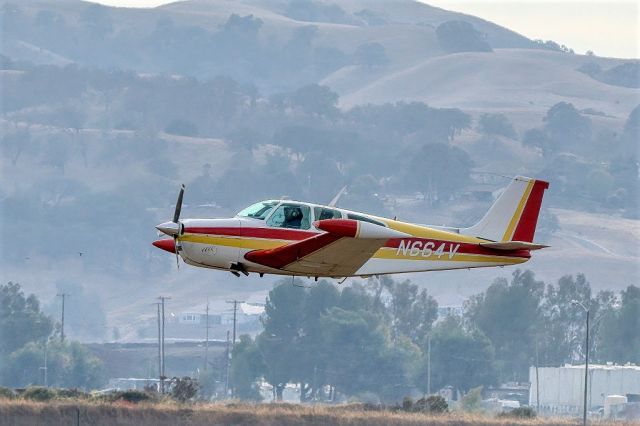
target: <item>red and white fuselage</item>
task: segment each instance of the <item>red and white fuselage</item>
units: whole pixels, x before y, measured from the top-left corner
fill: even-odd
[[[519,177],[514,179],[479,223],[467,229],[435,227],[413,224],[350,211],[334,207],[288,200],[269,200],[250,206],[231,219],[186,219],[158,225],[158,229],[174,238],[155,241],[156,247],[179,254],[185,263],[195,266],[225,270],[235,273],[249,273],[328,277],[366,276],[386,274],[513,265],[525,262],[531,257],[530,251],[545,247],[532,243],[543,194],[548,185],[545,181]]]

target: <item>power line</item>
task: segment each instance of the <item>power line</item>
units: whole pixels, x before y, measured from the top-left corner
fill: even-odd
[[[61,297],[62,301],[61,318],[61,342],[65,341],[64,340],[64,333],[65,313],[65,299],[70,295],[68,294],[69,293],[63,292],[56,295],[59,297]]]

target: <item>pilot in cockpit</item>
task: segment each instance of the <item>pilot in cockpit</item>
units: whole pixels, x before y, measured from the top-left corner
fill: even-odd
[[[300,207],[296,206],[285,206],[284,211],[285,221],[284,219],[283,227],[287,228],[291,228],[300,229],[301,225],[302,218],[303,216]]]

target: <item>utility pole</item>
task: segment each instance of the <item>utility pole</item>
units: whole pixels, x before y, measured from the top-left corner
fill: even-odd
[[[589,321],[590,311],[585,305],[580,302],[576,300],[572,300],[571,304],[575,306],[579,306],[585,311],[586,315],[586,327],[585,350],[585,362],[584,385],[583,415],[583,426],[587,426],[587,406],[588,384],[588,375],[589,353]]]
[[[206,331],[205,352],[205,356],[204,371],[207,371],[208,367],[208,358],[209,336],[209,331],[210,327],[209,320],[209,300],[207,297],[206,312]]]
[[[536,356],[536,364],[535,368],[536,380],[536,412],[539,416],[540,411],[539,390],[539,355],[538,340],[538,336],[536,336],[535,344]]]
[[[231,301],[226,301],[226,303],[233,304],[233,332],[232,349],[235,348],[236,336],[237,311],[238,304],[244,303],[244,301],[239,301],[235,299]]]
[[[157,298],[160,300],[161,312],[161,375],[160,380],[161,388],[161,392],[164,393],[164,381],[166,377],[165,374],[165,301],[171,299],[170,297],[160,296]]]
[[[64,330],[65,310],[65,300],[68,295],[70,294],[63,292],[56,295],[59,297],[61,297],[62,301],[61,320],[61,342],[64,342]]]
[[[158,342],[158,372],[159,388],[158,390],[162,392],[162,367],[161,336],[161,315],[160,308],[161,302],[155,302],[154,304],[157,308],[157,320]]]
[[[427,396],[431,396],[431,334],[429,334],[427,344]]]
[[[230,334],[229,330],[227,330],[226,337],[225,370],[225,397],[228,397],[229,393],[229,381],[230,359]]]

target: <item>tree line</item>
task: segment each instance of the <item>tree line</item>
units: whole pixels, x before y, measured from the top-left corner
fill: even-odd
[[[608,291],[594,293],[584,275],[562,277],[556,283],[547,284],[536,279],[533,272],[516,270],[510,280],[498,278],[483,292],[469,299],[464,305],[463,314],[438,317],[438,304],[427,292],[408,280],[396,281],[386,276],[340,288],[324,280],[307,289],[283,280],[270,291],[263,320],[264,330],[254,340],[244,334],[234,349],[231,370],[231,382],[236,398],[260,400],[259,383],[262,379],[272,386],[275,399],[281,399],[286,383],[299,384],[301,401],[356,397],[394,404],[410,394],[434,392],[447,385],[462,392],[480,386],[490,386],[510,381],[527,382],[529,368],[538,360],[540,367],[583,362],[585,323],[584,312],[571,304],[575,299],[588,307],[592,314],[590,357],[595,362],[640,362],[640,288],[632,285],[618,294]],[[430,358],[430,381],[426,375]]]

